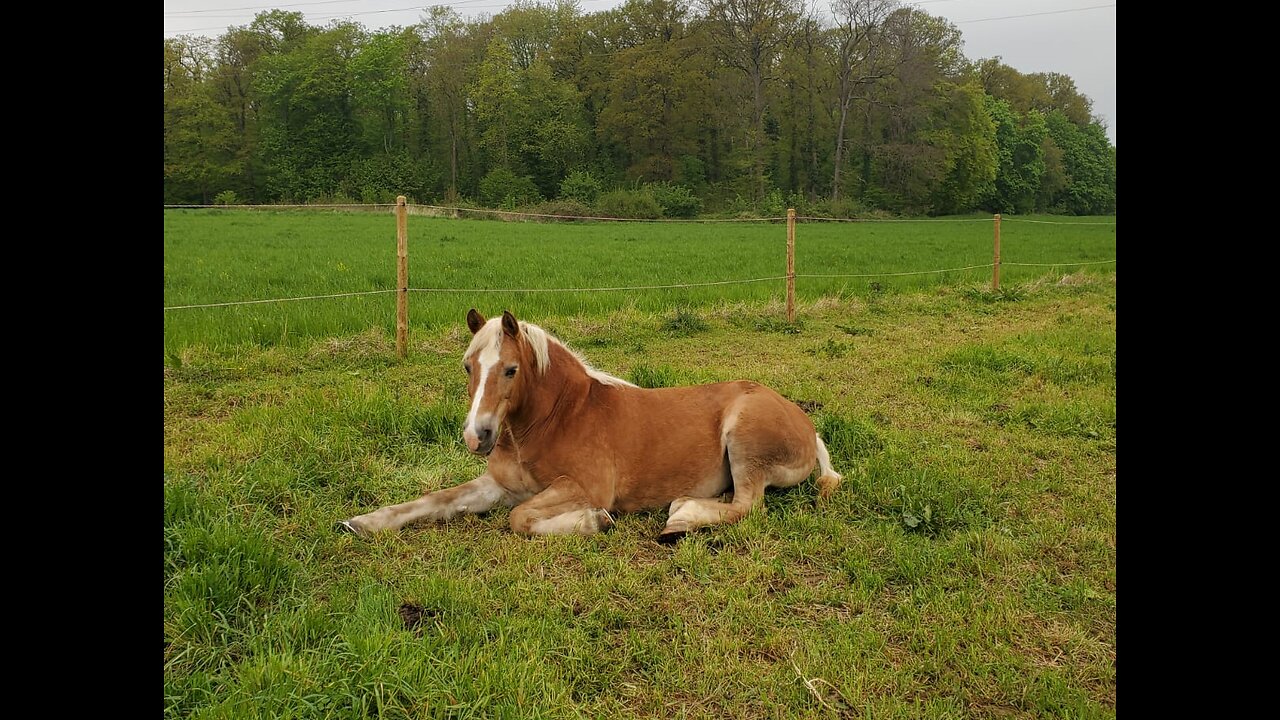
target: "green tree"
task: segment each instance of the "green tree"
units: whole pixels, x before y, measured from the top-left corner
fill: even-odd
[[[836,24],[827,34],[833,51],[829,55],[836,81],[835,90],[836,113],[838,117],[833,156],[832,200],[839,200],[845,155],[846,132],[853,103],[857,100],[866,100],[866,92],[869,85],[884,78],[893,70],[892,57],[885,46],[890,38],[883,30],[884,23],[897,7],[897,0],[836,0],[832,5]]]
[[[596,121],[596,131],[605,142],[619,149],[631,177],[650,180],[674,180],[679,173],[680,157],[697,152],[699,127],[708,90],[705,61],[686,32],[687,6],[668,0],[632,0],[621,9],[621,19],[626,23],[629,47],[616,51],[602,108]]]
[[[968,211],[981,206],[1010,211],[1115,212],[1116,151],[1071,77],[1057,73],[1024,73],[993,57],[972,64],[963,56],[960,31],[943,19],[892,0],[834,0],[830,16],[805,15],[798,0],[641,0],[585,15],[572,0],[544,4],[521,0],[498,14],[467,21],[447,6],[432,7],[414,27],[371,31],[351,21],[311,26],[300,13],[273,9],[211,41],[184,36],[164,42],[164,196],[167,203],[239,197],[252,202],[325,199],[386,200],[401,192],[419,198],[477,193],[505,204],[565,192],[570,172],[587,171],[617,209],[642,213],[771,207],[829,196],[843,214],[867,207],[907,213]],[[607,192],[635,180],[634,190]]]
[[[181,37],[164,41],[164,192],[166,203],[194,200],[208,204],[216,193],[228,189],[236,170],[234,147],[234,124],[224,107],[217,103],[211,93],[213,86],[208,80],[214,69],[212,43],[203,39]]]
[[[1048,114],[1046,121],[1048,132],[1055,146],[1061,149],[1062,165],[1065,182],[1059,193],[1051,198],[1052,203],[1073,214],[1101,214],[1114,212],[1116,207],[1116,170],[1115,153],[1106,136],[1105,128],[1097,121],[1081,127],[1070,120],[1065,113],[1055,111]]]
[[[795,30],[800,20],[800,6],[793,0],[702,0],[707,26],[716,51],[726,65],[740,72],[747,81],[750,100],[750,128],[746,138],[753,174],[753,186],[756,199],[762,199],[766,192],[765,162],[766,158],[765,141],[766,85],[775,79],[774,68],[781,49]]]
[[[481,47],[456,11],[445,6],[433,6],[418,29],[424,39],[424,52],[422,74],[428,94],[434,99],[426,113],[436,126],[442,129],[449,173],[446,195],[450,203],[458,197],[460,182],[460,162],[469,150],[468,78],[469,70],[477,65]]]
[[[1021,116],[1012,110],[1008,102],[986,95],[986,107],[995,124],[998,156],[998,168],[992,197],[987,206],[995,212],[1018,212],[1025,213],[1034,211],[1045,171],[1044,142],[1047,136],[1047,129],[1043,115],[1034,109]]]

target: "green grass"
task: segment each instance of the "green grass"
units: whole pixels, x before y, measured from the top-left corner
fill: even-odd
[[[176,348],[164,371],[164,704],[166,717],[913,718],[1085,718],[1116,716],[1116,288],[1113,271],[1014,282],[1016,301],[996,302],[967,284],[803,300],[797,324],[782,323],[780,303],[749,298],[646,309],[642,302],[590,313],[571,303],[560,313],[520,313],[556,331],[602,369],[654,386],[750,377],[775,388],[810,411],[846,479],[832,500],[819,504],[813,483],[767,495],[764,509],[739,524],[694,534],[672,548],[655,543],[665,512],[622,515],[613,531],[595,537],[522,539],[509,533],[506,510],[362,541],[331,530],[334,520],[472,478],[483,468],[459,441],[465,391],[458,360],[469,337],[460,320],[415,333],[411,358],[397,362],[385,327],[271,347],[194,345]],[[166,213],[166,303],[177,300],[167,277],[175,256]],[[476,225],[515,238],[546,226]],[[282,223],[272,216],[228,215],[221,222]],[[356,225],[368,219],[337,215],[314,227]],[[203,223],[207,217],[173,215],[174,224]],[[751,273],[717,264],[700,272]],[[622,232],[555,226],[556,232]],[[511,241],[531,254],[533,238]],[[333,263],[336,240],[322,246]]]
[[[785,272],[785,227],[780,224],[555,224],[411,217],[409,221],[411,286],[421,288],[518,289],[659,285],[780,276]],[[395,287],[395,224],[389,214],[303,211],[165,210],[164,215],[164,305],[169,306],[388,289]],[[797,228],[797,272],[803,274],[857,274],[941,269],[992,262],[992,228],[989,222],[909,222],[901,223],[807,223]],[[191,345],[285,345],[377,327],[389,330],[394,327],[394,294],[273,304],[164,312],[164,350],[169,353]],[[455,324],[472,305],[490,312],[506,307],[537,317],[603,313],[623,309],[653,311],[704,307],[726,301],[762,301],[782,295],[783,281],[684,289],[588,293],[481,292],[412,294],[411,323],[414,328],[435,328]],[[1115,226],[1049,225],[1008,222],[1003,224],[1002,253],[1005,262],[1078,262],[1114,259],[1116,255]],[[798,279],[797,292],[802,299],[861,296],[983,281],[991,276],[988,269],[905,277]],[[1004,267],[1005,286],[1042,275],[1047,269]],[[1114,266],[1092,266],[1089,272],[1110,273]],[[1066,223],[1090,219],[1057,218]]]

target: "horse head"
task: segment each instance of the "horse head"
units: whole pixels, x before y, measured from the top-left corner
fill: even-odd
[[[468,391],[471,401],[463,435],[470,452],[487,456],[496,445],[505,417],[519,407],[525,378],[533,369],[534,363],[520,324],[511,312],[504,311],[502,317],[487,320],[473,308],[467,314],[467,324],[474,336],[463,358],[464,368],[468,375]]]

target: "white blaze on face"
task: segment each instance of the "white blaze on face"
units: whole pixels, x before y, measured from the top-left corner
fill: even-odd
[[[473,340],[472,346],[480,345],[479,351],[471,354],[472,374],[479,373],[477,387],[464,428],[464,440],[473,451],[479,444],[478,433],[475,426],[477,415],[482,404],[489,376],[500,360],[500,350],[502,339],[501,318],[495,318],[488,321],[484,327],[478,332]]]

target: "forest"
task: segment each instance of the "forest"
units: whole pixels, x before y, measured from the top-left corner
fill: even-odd
[[[1116,151],[1090,101],[1064,73],[1023,73],[996,58],[966,58],[961,30],[944,19],[893,0],[837,0],[817,10],[794,0],[631,0],[615,9],[585,13],[575,2],[516,2],[497,14],[466,18],[449,6],[430,7],[417,25],[373,30],[351,20],[311,26],[301,13],[273,9],[214,38],[187,35],[164,39],[164,203],[387,202],[402,193],[415,202],[633,217],[689,217],[705,213],[776,215],[789,205],[806,214],[849,217],[870,213],[933,215],[971,212],[1105,214],[1116,212]]]

